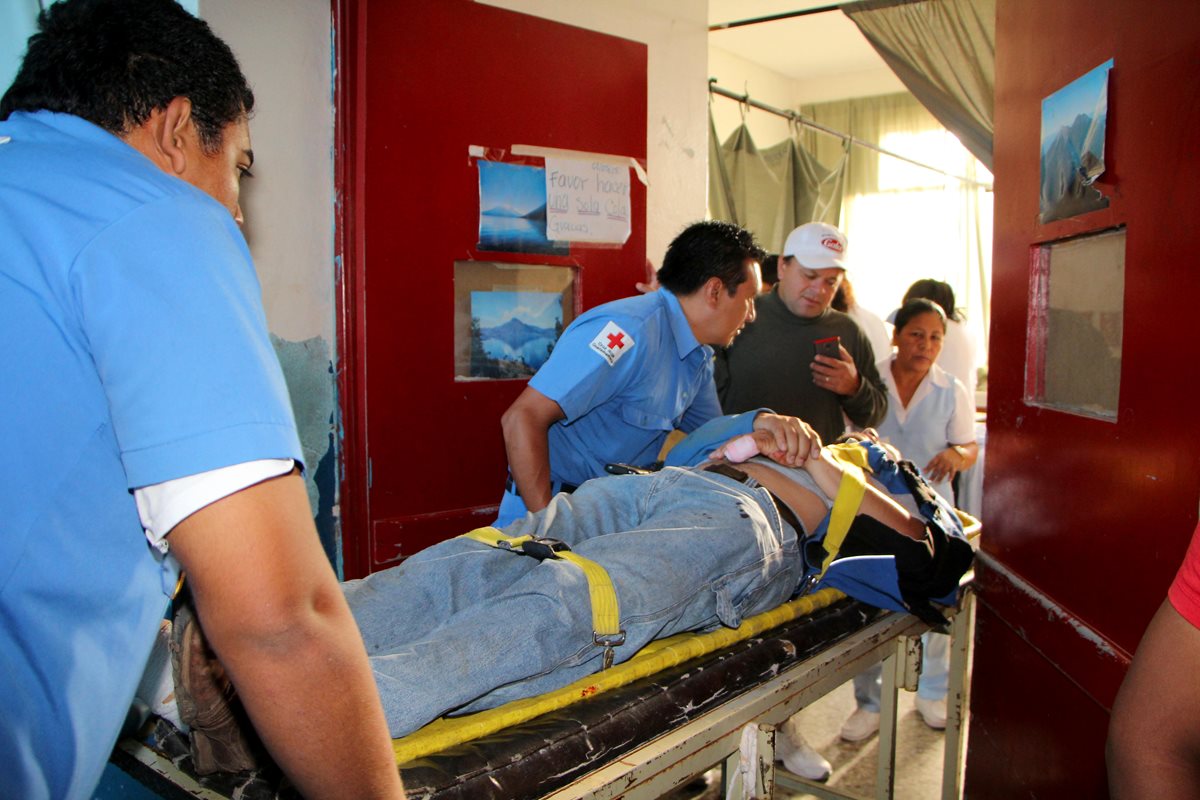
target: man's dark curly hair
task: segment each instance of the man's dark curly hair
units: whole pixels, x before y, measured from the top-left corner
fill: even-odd
[[[731,297],[736,293],[739,285],[746,280],[745,262],[748,258],[760,262],[767,256],[752,233],[732,223],[714,220],[694,223],[678,235],[669,246],[657,275],[660,285],[678,296],[686,296],[700,288],[712,277],[719,277]]]
[[[254,96],[231,50],[204,22],[191,15],[174,0],[60,0],[39,13],[38,32],[31,36],[20,70],[0,102],[0,120],[7,119],[12,112],[45,110],[77,115],[120,137],[148,120],[153,111],[165,108],[176,96],[188,97],[192,104],[192,116],[203,148],[209,155],[220,149],[224,127],[252,111]]]

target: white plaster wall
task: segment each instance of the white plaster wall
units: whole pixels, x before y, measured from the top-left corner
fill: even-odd
[[[318,338],[332,345],[334,338],[333,201],[333,121],[331,51],[331,16],[329,0],[199,0],[199,13],[235,53],[255,93],[256,107],[251,122],[252,145],[255,155],[254,178],[243,182],[244,229],[263,286],[264,302],[271,332],[292,342]]]
[[[306,485],[324,549],[336,568],[340,569],[340,547],[336,516],[335,424],[336,387],[330,367],[336,355],[335,310],[332,61],[330,0],[198,0],[199,14],[233,50],[256,95],[250,127],[254,154],[253,178],[243,181],[241,202],[246,222],[243,227],[262,287],[268,325],[289,389],[306,467]]]
[[[740,94],[748,94],[755,100],[780,109],[795,109],[800,103],[795,80],[719,48],[710,47],[708,51],[708,74],[721,87]],[[749,108],[745,112],[745,119],[754,140],[759,146],[769,146],[787,138],[789,125],[787,119],[759,109]],[[712,99],[713,118],[719,140],[724,141],[743,120],[743,104],[731,99],[714,95]]]
[[[705,81],[707,54],[707,0],[478,0],[487,4],[645,43],[648,47],[647,169],[650,182],[647,194],[647,256],[657,268],[670,241],[688,223],[705,218],[707,203],[707,92]]]
[[[897,76],[887,67],[879,67],[860,71],[844,72],[833,78],[826,76],[807,78],[798,78],[795,85],[798,99],[800,104],[812,104],[830,101],[903,92],[908,90]]]

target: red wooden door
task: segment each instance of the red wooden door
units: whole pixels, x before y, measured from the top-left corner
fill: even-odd
[[[498,418],[525,385],[525,380],[456,381],[454,347],[454,262],[468,260],[542,263],[577,268],[577,311],[632,293],[645,264],[645,189],[631,179],[632,234],[621,248],[573,247],[566,257],[479,251],[479,178],[471,146],[484,147],[510,161],[540,166],[542,162],[501,153],[519,144],[646,158],[646,47],[641,44],[463,0],[340,0],[338,9],[341,242],[339,381],[345,470],[341,498],[346,576],[351,578],[384,567],[438,540],[490,522],[503,489],[506,462]]]
[[[1194,311],[1200,290],[1197,182],[1200,171],[1194,132],[1200,121],[1200,6],[1187,0],[1143,4],[1088,0],[1000,0],[997,5],[995,156],[995,238],[983,546],[990,559],[978,568],[980,592],[966,786],[967,797],[1105,797],[1103,749],[1112,699],[1149,618],[1161,602],[1196,523],[1200,482],[1200,419],[1191,406],[1197,330]],[[1032,252],[1037,245],[1114,227],[1126,230],[1122,353],[1116,421],[1103,421],[1028,404],[1023,400]],[[1100,181],[1110,208],[1047,224],[1038,224],[1041,100],[1110,58],[1115,59],[1109,82],[1106,170]]]

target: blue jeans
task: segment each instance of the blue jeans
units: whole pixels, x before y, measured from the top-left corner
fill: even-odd
[[[511,488],[507,488],[502,495],[498,510],[498,518],[491,524],[498,528],[504,528],[522,518],[527,514],[528,510],[523,500],[517,492],[515,484],[511,484]],[[558,494],[563,483],[558,480],[551,480],[551,494]]]
[[[590,597],[584,576],[576,566],[561,560],[541,561],[457,537],[421,551],[397,567],[343,585],[366,644],[392,736],[401,736],[450,711],[468,713],[557,689],[600,669],[603,648],[594,645]],[[558,494],[547,508],[510,525],[504,532],[511,536],[530,534],[564,540],[573,551],[604,566],[616,589],[626,642],[614,651],[617,663],[628,659],[650,641],[684,631],[739,625],[742,618],[774,607],[791,597],[803,572],[794,530],[782,522],[766,490],[708,472],[668,468],[650,475],[613,476],[587,482],[572,495]]]
[[[949,647],[950,637],[945,634],[928,632],[922,636],[923,648],[922,671],[918,684],[918,697],[929,700],[940,700],[946,697],[948,689],[949,657]],[[853,680],[855,698],[858,708],[878,713],[880,709],[882,665],[876,664],[859,673]]]

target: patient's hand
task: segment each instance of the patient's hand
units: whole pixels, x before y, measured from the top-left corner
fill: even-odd
[[[724,459],[734,463],[741,463],[760,453],[760,446],[752,434],[745,434],[732,438],[709,455],[710,460],[719,460]]]
[[[760,453],[779,463],[789,466],[802,466],[811,455],[815,455],[821,448],[820,436],[806,423],[798,418],[764,412],[757,415],[753,424],[753,435],[759,446]]]
[[[732,438],[708,456],[712,460],[724,459],[734,463],[744,462],[754,455],[763,455],[785,466],[802,467],[808,458],[817,458],[821,447],[819,437],[809,429],[812,439],[801,437],[797,443],[797,455],[793,456],[785,449],[780,448],[775,433],[769,430],[758,430]]]

